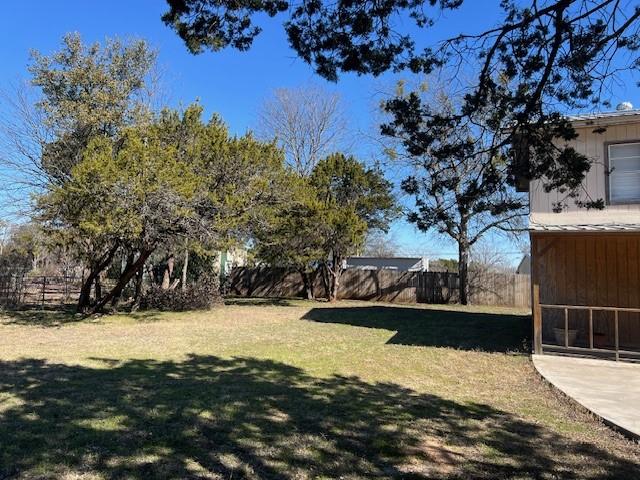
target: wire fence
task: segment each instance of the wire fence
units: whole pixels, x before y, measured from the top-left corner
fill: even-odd
[[[0,306],[9,307],[32,306],[47,306],[62,305],[76,302],[79,296],[83,278],[76,276],[41,276],[14,274],[12,275],[0,275]]]

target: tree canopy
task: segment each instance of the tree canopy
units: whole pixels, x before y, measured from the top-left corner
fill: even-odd
[[[468,268],[470,251],[487,232],[494,230],[513,233],[523,228],[524,218],[528,212],[528,196],[515,190],[510,183],[511,168],[501,149],[496,147],[501,137],[477,128],[469,123],[434,122],[426,129],[423,120],[424,115],[408,108],[413,114],[405,116],[397,114],[393,107],[399,103],[412,106],[419,103],[423,111],[431,117],[446,117],[454,111],[456,100],[450,96],[446,90],[431,87],[420,97],[415,91],[404,97],[398,92],[399,96],[387,105],[392,111],[391,121],[383,126],[384,134],[397,140],[395,150],[389,150],[393,157],[407,163],[409,174],[401,183],[401,188],[415,200],[415,207],[409,209],[408,220],[424,231],[434,230],[451,238],[457,244],[459,253],[460,299],[463,304],[467,304],[468,290]],[[487,108],[486,115],[492,115],[491,110]]]
[[[585,207],[601,207],[601,199],[580,198],[582,180],[592,161],[565,144],[575,137],[575,131],[562,115],[563,111],[607,104],[606,91],[617,71],[638,68],[640,7],[613,0],[556,0],[519,2],[512,0],[501,1],[502,16],[494,26],[479,32],[464,32],[445,39],[428,38],[429,30],[437,23],[448,21],[442,12],[465,8],[464,0],[306,1],[297,3],[277,0],[222,2],[215,0],[167,0],[169,9],[162,19],[178,33],[193,53],[230,47],[247,50],[260,32],[261,14],[286,16],[284,23],[290,46],[324,78],[335,81],[342,72],[378,75],[390,70],[429,73],[445,68],[454,82],[465,67],[471,80],[465,87],[466,94],[458,109],[445,116],[432,114],[415,97],[391,104],[388,109],[398,117],[419,116],[424,134],[416,138],[425,144],[432,142],[440,125],[473,125],[501,136],[494,146],[507,158],[512,169],[512,184],[518,177],[542,179],[547,189],[557,189],[567,194],[558,209],[570,198]],[[422,34],[416,34],[404,26],[411,20]],[[525,154],[527,161],[516,161],[518,154]],[[494,115],[485,116],[489,105]]]
[[[37,51],[32,52],[32,61],[29,68],[32,78],[32,84],[40,89],[41,94],[36,106],[47,132],[46,137],[41,139],[42,154],[38,166],[48,180],[62,181],[67,178],[72,167],[80,160],[83,150],[95,135],[114,136],[123,128],[141,122],[150,115],[147,95],[152,87],[148,77],[155,64],[157,54],[142,40],[126,42],[108,38],[105,43],[84,44],[78,33],[64,35],[62,49],[51,55],[44,55]]]
[[[231,138],[225,125],[215,116],[207,124],[201,120],[202,107],[193,104],[181,114],[166,109],[148,124],[125,128],[116,137],[98,136],[90,140],[81,160],[71,170],[68,180],[39,199],[39,210],[47,228],[64,243],[74,244],[82,259],[92,265],[86,288],[109,266],[118,251],[129,255],[129,262],[122,272],[115,288],[97,301],[97,309],[109,301],[116,302],[123,289],[156,249],[186,239],[205,248],[218,247],[232,238],[246,239],[253,227],[263,219],[265,210],[282,189],[283,155],[275,145],[261,143],[249,135]]]
[[[335,301],[346,257],[355,254],[363,245],[369,231],[386,231],[390,223],[399,213],[390,183],[378,168],[368,168],[354,157],[336,153],[321,159],[308,177],[296,175],[289,191],[291,197],[277,212],[274,219],[265,230],[258,235],[256,249],[258,257],[272,265],[294,268],[301,273],[308,297],[312,297],[313,275],[319,268],[322,272],[329,299]]]
[[[254,249],[256,258],[272,267],[280,267],[294,270],[300,273],[307,298],[311,299],[315,298],[314,282],[317,271],[325,257],[322,232],[323,212],[323,206],[316,192],[311,185],[308,178],[295,174],[290,174],[288,183],[287,198],[272,210],[269,221],[264,223],[261,228],[256,229],[254,239]]]

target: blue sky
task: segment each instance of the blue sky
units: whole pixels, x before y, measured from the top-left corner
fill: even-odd
[[[7,89],[11,83],[26,79],[30,49],[36,49],[47,54],[57,49],[64,33],[78,31],[85,41],[100,41],[107,37],[137,37],[147,39],[159,52],[159,61],[163,74],[163,84],[169,103],[175,106],[184,105],[199,99],[208,114],[218,112],[236,134],[255,127],[257,106],[276,88],[300,86],[311,82],[322,85],[341,94],[354,131],[374,133],[376,110],[381,90],[388,91],[398,77],[390,75],[376,79],[345,74],[337,84],[328,83],[315,75],[312,69],[297,58],[288,46],[278,18],[268,21],[263,32],[249,52],[243,53],[232,50],[195,56],[190,54],[176,34],[162,23],[160,18],[166,8],[164,0],[108,1],[68,0],[56,2],[41,0],[4,3],[0,23],[1,62],[0,67],[0,88]],[[430,33],[420,32],[425,44],[463,30],[476,31],[493,22],[498,13],[497,2],[469,1],[460,12],[448,14],[446,20]],[[453,257],[456,251],[455,245],[450,241],[420,232],[401,220],[392,228],[392,235],[404,254]],[[375,160],[381,154],[369,145],[360,145],[356,153],[368,161]],[[500,240],[500,248],[509,253],[513,263],[519,258],[517,247],[509,242]],[[635,87],[632,92],[620,91],[621,99],[638,97]]]

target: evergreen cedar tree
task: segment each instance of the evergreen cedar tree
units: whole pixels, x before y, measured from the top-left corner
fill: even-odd
[[[61,50],[47,56],[34,51],[30,68],[33,83],[42,93],[36,106],[38,125],[51,134],[43,140],[37,136],[42,152],[33,163],[33,184],[40,187],[35,210],[49,242],[74,252],[76,259],[89,269],[84,278],[78,305],[80,311],[98,311],[109,305],[116,307],[124,289],[136,277],[135,298],[139,300],[143,267],[153,254],[160,252],[169,257],[178,249],[190,248],[201,253],[218,249],[229,243],[246,239],[288,192],[283,152],[275,144],[258,141],[250,134],[231,137],[225,124],[216,115],[206,122],[202,118],[202,108],[195,103],[181,112],[169,110],[153,112],[145,95],[150,88],[149,78],[157,55],[142,41],[123,42],[108,39],[104,44],[84,44],[78,34],[65,35]],[[116,285],[104,293],[100,279],[109,268],[117,275]],[[93,289],[95,302],[90,302]]]
[[[336,300],[343,270],[344,260],[362,247],[368,231],[386,231],[391,221],[395,218],[399,211],[396,205],[391,183],[385,179],[382,172],[377,168],[368,169],[354,157],[337,153],[328,156],[317,164],[310,177],[310,184],[315,191],[322,206],[318,224],[324,256],[322,264],[329,300]]]
[[[257,258],[272,266],[295,270],[300,274],[302,281],[305,295],[307,299],[314,299],[317,294],[314,290],[315,278],[324,255],[322,238],[318,229],[321,224],[323,205],[307,177],[291,174],[289,186],[290,197],[277,208],[272,211],[272,217],[254,232],[255,244],[253,250]]]
[[[312,170],[309,176],[293,174],[290,179],[290,196],[280,208],[273,210],[274,214],[262,229],[256,229],[256,256],[272,265],[296,269],[301,275],[307,299],[316,298],[313,287],[318,270],[322,275],[329,301],[336,301],[345,258],[363,246],[367,231],[386,231],[390,223],[399,213],[390,183],[378,168],[368,168],[354,157],[336,153],[321,159]]]
[[[35,108],[51,135],[42,142],[42,154],[34,164],[34,178],[43,183],[35,204],[39,222],[51,243],[72,251],[89,272],[84,278],[78,305],[80,311],[98,311],[108,306],[116,308],[125,288],[135,279],[134,298],[140,300],[143,267],[156,256],[166,258],[170,270],[175,252],[189,248],[203,258],[213,251],[255,236],[266,258],[300,266],[303,272],[311,265],[322,266],[326,275],[330,298],[335,299],[344,257],[360,246],[368,229],[384,230],[397,211],[391,189],[378,168],[369,169],[352,157],[334,154],[320,160],[307,177],[286,169],[283,151],[273,142],[261,142],[249,134],[233,137],[217,115],[204,122],[201,105],[193,104],[180,113],[169,109],[153,113],[142,94],[148,87],[148,75],[155,62],[155,54],[141,41],[125,43],[109,40],[104,44],[84,45],[77,34],[66,35],[61,49],[48,57],[35,52],[30,69],[33,84],[43,93]],[[109,268],[117,277],[115,287],[103,292],[101,278]],[[277,238],[279,251],[264,239]]]
[[[83,283],[78,306],[81,311],[89,310],[90,293],[93,286],[97,298],[102,296],[100,277],[123,247],[122,237],[114,227],[127,220],[128,216],[118,219],[109,215],[108,209],[114,207],[107,200],[121,198],[114,192],[104,191],[115,184],[111,161],[104,165],[105,185],[100,185],[99,178],[89,177],[90,182],[83,185],[80,180],[87,177],[94,156],[104,156],[107,144],[135,125],[147,123],[150,119],[150,112],[143,98],[143,93],[148,86],[146,80],[156,61],[156,55],[143,40],[124,43],[117,40],[108,40],[103,44],[85,45],[78,34],[66,34],[61,50],[47,56],[34,51],[29,69],[32,84],[40,90],[41,94],[35,106],[36,117],[21,118],[25,124],[38,126],[36,135],[27,130],[28,139],[40,146],[41,153],[35,160],[26,153],[23,160],[33,167],[33,174],[26,180],[43,194],[37,197],[36,212],[50,242],[74,252],[76,259],[89,268]],[[42,136],[38,133],[40,129],[50,134]],[[87,159],[87,165],[81,166],[83,159]],[[91,215],[92,210],[98,212],[95,217]],[[18,144],[22,145],[21,139],[17,136]]]
[[[166,109],[147,125],[126,127],[116,137],[97,136],[90,141],[80,161],[72,168],[68,179],[63,184],[54,186],[38,199],[38,209],[46,229],[61,242],[94,257],[90,262],[90,272],[83,286],[79,303],[80,310],[98,311],[108,306],[116,307],[124,289],[142,269],[145,263],[155,251],[184,243],[185,238],[201,249],[216,248],[231,238],[245,238],[252,226],[267,216],[270,206],[278,202],[275,197],[286,190],[283,153],[274,145],[260,142],[249,136],[231,137],[225,125],[216,117],[205,123],[201,118],[202,107],[193,104],[181,114]],[[89,296],[93,282],[111,265],[117,253],[124,254],[128,261],[120,273],[115,286],[103,295],[97,292],[95,305],[89,305]]]
[[[457,239],[461,256],[461,276],[474,235],[469,233],[465,220],[490,215],[497,221],[489,221],[488,228],[509,229],[509,222],[526,210],[526,201],[511,193],[518,183],[541,178],[546,191],[556,189],[564,195],[553,208],[560,211],[571,201],[584,208],[604,208],[604,199],[588,197],[581,186],[592,161],[567,145],[577,134],[561,112],[608,104],[604,95],[616,71],[638,68],[639,28],[640,8],[614,0],[501,1],[502,17],[494,27],[479,33],[466,33],[440,40],[429,38],[430,27],[447,20],[443,12],[464,8],[465,0],[303,0],[297,3],[278,0],[167,0],[169,7],[162,20],[180,35],[192,53],[229,47],[247,51],[260,31],[260,14],[284,15],[284,25],[290,46],[325,79],[336,81],[340,73],[370,74],[376,76],[388,71],[428,74],[438,69],[452,75],[464,65],[478,65],[463,98],[450,110],[435,109],[416,92],[390,99],[383,107],[393,120],[382,126],[382,134],[399,139],[405,153],[425,166],[403,182],[403,189],[416,197],[416,208],[408,217],[421,229],[437,228]],[[462,182],[442,172],[442,165],[456,161],[474,174]],[[400,32],[407,19],[411,19],[423,34],[413,36]],[[441,208],[453,196],[455,208]],[[485,226],[477,226],[476,233],[485,233]],[[450,134],[456,131],[468,132],[463,136]]]

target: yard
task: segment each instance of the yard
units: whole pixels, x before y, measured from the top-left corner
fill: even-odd
[[[530,317],[507,309],[439,307],[406,307],[354,302],[335,304],[258,300],[236,302],[208,313],[143,313],[87,319],[56,312],[0,312],[0,478],[218,478],[222,479],[435,478],[591,478],[628,479],[640,477],[640,447],[622,439],[565,400],[537,378],[527,355]]]

